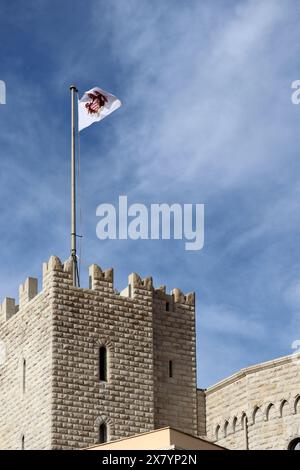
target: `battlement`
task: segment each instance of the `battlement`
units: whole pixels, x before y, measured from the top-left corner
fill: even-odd
[[[29,277],[19,286],[19,299],[5,298],[0,308],[0,335],[5,347],[5,363],[1,371],[0,404],[0,416],[3,427],[0,437],[0,448],[21,448],[23,435],[28,449],[77,449],[98,442],[100,427],[104,425],[111,440],[169,425],[194,434],[197,432],[197,414],[194,293],[185,294],[178,288],[168,292],[165,286],[155,287],[152,277],[142,277],[136,273],[131,273],[128,278],[128,285],[119,293],[114,287],[114,269],[103,269],[95,263],[89,266],[88,272],[81,275],[84,287],[74,287],[72,281],[72,263],[70,259],[63,262],[56,256],[52,256],[44,265],[39,287],[37,278]]]
[[[4,318],[5,320],[9,320],[18,310],[18,306],[16,306],[15,301],[15,299],[6,297],[0,307],[0,317]]]
[[[161,286],[158,288],[154,288],[152,277],[142,278],[138,273],[131,273],[128,278],[128,285],[118,294],[114,287],[114,272],[112,268],[102,271],[101,267],[96,264],[89,266],[88,276],[89,274],[89,290],[100,290],[105,287],[110,289],[117,295],[123,298],[135,299],[134,298],[138,289],[142,289],[151,292],[154,298],[160,299],[172,303],[191,305],[195,305],[195,295],[193,292],[185,294],[178,288],[173,289],[169,295],[166,291],[166,286]],[[6,297],[0,307],[0,318],[8,320],[14,316],[18,311],[22,309],[38,295],[38,279],[33,277],[28,277],[19,287],[19,304],[16,304],[15,299]],[[42,292],[46,290],[50,287],[53,280],[53,276],[58,276],[69,288],[78,289],[84,288],[72,286],[72,266],[70,258],[63,263],[57,256],[51,256],[48,262],[43,262]]]
[[[34,298],[37,295],[38,291],[38,279],[36,278],[28,277],[24,283],[19,286],[19,308],[21,308]]]

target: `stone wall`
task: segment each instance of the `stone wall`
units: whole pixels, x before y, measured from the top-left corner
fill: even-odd
[[[201,436],[205,436],[206,434],[206,395],[205,390],[201,389],[197,389],[197,413],[198,431],[198,435]]]
[[[129,275],[129,285],[119,295],[113,287],[113,270],[102,271],[97,265],[90,266],[89,275],[89,289],[73,287],[71,280],[71,265],[69,261],[63,264],[56,256],[43,265],[43,291],[37,295],[37,279],[29,278],[20,288],[20,308],[16,307],[13,299],[5,299],[0,314],[0,339],[7,345],[7,359],[0,369],[0,447],[6,449],[21,449],[23,434],[26,449],[75,449],[85,447],[99,442],[99,427],[104,422],[107,426],[109,439],[116,439],[152,430],[163,425],[171,425],[179,429],[193,434],[197,433],[196,370],[195,355],[194,294],[184,296],[177,288],[170,296],[154,289],[151,278],[142,279],[136,274]],[[106,382],[99,379],[99,348],[105,346],[107,351],[108,373]],[[26,359],[26,392],[22,391],[23,378],[21,370]],[[169,363],[172,359],[172,377],[169,377]],[[167,313],[164,297],[170,302]]]
[[[287,449],[290,442],[300,436],[300,356],[293,355],[244,369],[205,391],[196,389],[195,297],[193,293],[184,295],[178,288],[167,294],[164,286],[158,289],[153,288],[152,278],[141,279],[137,274],[130,275],[128,285],[119,295],[114,288],[112,270],[103,271],[96,265],[91,265],[89,273],[90,289],[72,287],[70,262],[63,263],[57,258],[52,256],[43,269],[43,290],[38,294],[36,278],[28,278],[19,290],[19,306],[11,299],[6,298],[0,309],[0,342],[5,345],[6,357],[3,363],[3,347],[0,359],[0,449],[19,449],[24,445],[25,449],[76,449],[98,443],[101,422],[107,425],[109,439],[117,439],[167,426],[192,434],[207,435],[208,439],[231,449]],[[104,346],[107,350],[108,374],[106,382],[99,379],[99,348]]]
[[[55,304],[53,310],[54,359],[53,372],[53,425],[52,444],[54,449],[66,449],[82,447],[97,443],[99,438],[99,425],[103,422],[107,423],[109,439],[120,438],[154,429],[154,413],[152,317],[152,286],[146,283],[132,288],[132,297],[125,298],[116,293],[113,287],[113,274],[111,270],[104,272],[94,264],[90,269],[90,281],[91,289],[72,288],[69,267],[62,268],[58,259],[53,276],[53,283],[55,291]],[[100,345],[106,345],[108,352],[108,382],[100,382],[98,374],[98,354]]]
[[[27,449],[49,449],[51,445],[51,383],[52,361],[52,335],[51,306],[53,299],[50,291],[46,290],[37,295],[37,280],[30,278],[20,287],[20,310],[13,299],[5,299],[0,310],[0,341],[5,345],[6,355],[1,358],[0,371],[0,449],[21,449],[22,445]]]
[[[225,380],[209,388],[206,393],[207,434],[208,438],[223,446],[233,449],[255,449],[259,450],[266,449],[287,449],[290,442],[295,438],[300,437],[300,356],[292,355],[244,369]]]
[[[185,295],[178,289],[174,289],[171,295],[166,294],[164,285],[161,289],[157,289],[154,293],[154,350],[155,398],[155,428],[167,426],[192,434],[197,434],[197,407],[196,384],[196,349],[195,326],[195,299],[193,293]]]

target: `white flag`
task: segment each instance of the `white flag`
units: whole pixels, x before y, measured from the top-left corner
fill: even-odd
[[[85,93],[79,101],[78,99],[78,130],[80,131],[85,128],[89,126],[93,123],[101,120],[107,116],[120,107],[122,103],[119,99],[105,91],[97,87],[95,87]]]

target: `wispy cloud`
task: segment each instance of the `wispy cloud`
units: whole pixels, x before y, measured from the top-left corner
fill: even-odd
[[[196,291],[198,299],[198,361],[200,385],[204,386],[243,366],[289,352],[291,325],[296,325],[298,308],[292,302],[299,269],[299,183],[299,108],[290,103],[290,83],[299,77],[299,6],[290,0],[250,0],[242,2],[233,0],[193,1],[94,0],[83,5],[80,1],[42,1],[20,4],[17,10],[7,1],[0,20],[1,76],[7,83],[7,105],[0,107],[0,136],[1,170],[0,174],[1,250],[0,288],[2,296],[14,294],[25,275],[38,274],[40,263],[53,252],[65,259],[69,254],[69,85],[75,81],[81,92],[97,84],[120,97],[125,105],[110,118],[81,133],[81,204],[83,216],[83,266],[96,262],[103,266],[115,265],[117,287],[125,286],[129,271],[152,274],[156,283]],[[206,204],[206,245],[200,253],[184,252],[181,242],[98,241],[96,237],[96,206],[102,202],[116,202],[119,194],[127,194],[130,202],[193,202]]]
[[[257,318],[252,318],[247,316],[243,316],[242,312],[233,312],[228,306],[222,305],[210,305],[206,306],[203,306],[201,310],[201,315],[202,319],[201,326],[204,331],[212,331],[217,334],[221,332],[225,335],[234,336],[241,340],[246,337],[252,339],[261,339],[265,337],[265,332],[264,325],[260,324]]]

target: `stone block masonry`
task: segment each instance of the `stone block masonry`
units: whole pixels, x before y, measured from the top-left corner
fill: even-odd
[[[63,262],[53,256],[43,266],[42,290],[38,292],[37,279],[29,277],[19,288],[19,301],[17,306],[15,299],[5,298],[0,308],[0,341],[1,347],[0,378],[0,449],[52,449],[61,450],[78,449],[97,444],[104,435],[110,441],[168,426],[190,434],[204,436],[229,449],[288,449],[292,443],[300,443],[300,353],[246,368],[205,390],[196,388],[195,293],[184,294],[177,288],[167,294],[165,286],[154,288],[151,276],[144,279],[134,273],[130,275],[127,287],[119,294],[114,288],[112,268],[105,271],[95,264],[89,268],[89,289],[72,287],[70,261]]]
[[[196,383],[196,346],[195,323],[195,297],[193,293],[185,295],[178,289],[174,289],[171,295],[166,294],[164,286],[154,291],[154,306],[153,310],[154,316],[153,326],[154,340],[154,388],[155,410],[155,428],[169,426],[197,436],[197,406]]]
[[[270,450],[287,450],[293,440],[300,438],[300,355],[292,355],[246,368],[206,390],[206,414],[208,438],[229,449]]]
[[[5,344],[6,354],[5,362],[0,365],[0,449],[20,449],[22,444],[31,449],[51,449],[52,371],[52,339],[53,333],[52,310],[53,294],[50,289],[46,289],[30,301],[27,289],[30,282],[26,284],[22,296],[22,306],[20,310],[13,299],[5,299],[0,310],[0,339]]]
[[[91,266],[89,272],[90,289],[72,287],[70,261],[62,264],[58,257],[52,257],[43,267],[43,289],[37,294],[37,280],[29,277],[20,288],[19,306],[15,305],[14,299],[5,299],[0,310],[0,338],[6,345],[7,357],[0,369],[0,449],[79,449],[99,442],[99,427],[103,422],[107,425],[108,439],[116,439],[152,430],[163,425],[170,425],[186,432],[197,434],[197,409],[194,311],[194,294],[184,295],[176,288],[170,296],[160,289],[154,289],[151,278],[142,279],[136,274],[130,274],[128,287],[120,294],[116,293],[113,283],[113,273],[111,269],[104,272],[96,265]],[[107,353],[107,377],[105,381],[99,379],[99,348],[105,346]]]

